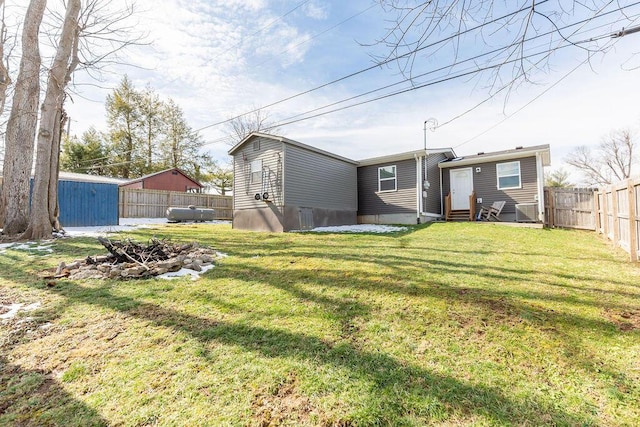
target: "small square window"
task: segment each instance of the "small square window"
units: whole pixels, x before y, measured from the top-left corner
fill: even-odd
[[[396,166],[391,164],[390,166],[378,167],[378,192],[382,192],[397,191],[397,187]]]
[[[260,140],[257,140],[253,142],[253,150],[255,151],[259,151],[260,149]]]
[[[262,181],[262,159],[257,159],[259,160],[255,160],[250,163],[250,181],[252,184],[257,183],[261,183]]]
[[[521,178],[520,161],[513,161],[515,162],[502,163],[496,164],[497,180],[497,187],[499,190],[512,189],[517,189],[521,188]]]

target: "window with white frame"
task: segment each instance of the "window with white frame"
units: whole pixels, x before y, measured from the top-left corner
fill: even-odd
[[[512,162],[504,163],[499,163],[496,165],[497,179],[497,188],[500,190],[521,188],[521,178],[520,161],[516,161]]]
[[[380,192],[397,191],[397,170],[395,165],[389,165],[391,166],[378,167],[378,191]]]
[[[260,183],[262,182],[262,159],[257,159],[259,160],[255,160],[250,163],[250,180],[251,184]]]

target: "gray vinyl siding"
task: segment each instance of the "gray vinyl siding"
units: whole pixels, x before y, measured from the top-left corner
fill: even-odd
[[[537,180],[536,157],[530,157],[508,160],[504,160],[497,162],[489,162],[470,165],[465,165],[464,168],[472,167],[473,175],[473,182],[476,198],[483,198],[482,204],[476,202],[476,210],[483,206],[489,206],[496,201],[507,201],[502,212],[508,214],[515,214],[515,204],[522,203],[530,203],[535,202],[535,198],[537,194]],[[496,164],[501,163],[507,163],[514,161],[520,161],[521,184],[522,188],[518,189],[498,190]],[[443,195],[445,196],[449,193],[450,189],[449,171],[457,168],[446,168],[442,170],[443,174]],[[482,172],[476,173],[476,167],[480,167]]]
[[[282,153],[283,142],[267,138],[257,138],[249,141],[234,154],[234,175],[233,190],[234,209],[264,208],[265,202],[254,199],[255,193],[269,192],[269,198],[275,205],[279,206],[283,205],[282,188]],[[251,183],[249,173],[251,161],[262,159],[263,170],[268,172],[263,175],[267,178],[261,183]],[[259,150],[254,150],[254,142],[259,142]]]
[[[336,210],[357,210],[357,165],[286,143],[284,148],[284,186],[285,190],[284,201],[285,206],[295,206]]]
[[[406,213],[416,213],[416,159],[410,159],[388,163],[358,167],[358,215],[376,215]],[[397,185],[397,191],[385,192],[378,192],[378,167],[396,165]]]
[[[441,207],[440,186],[441,188],[439,163],[447,158],[444,153],[440,153],[436,154],[430,154],[427,158],[427,170],[426,179],[430,182],[430,187],[427,191],[427,197],[423,202],[423,212],[428,213],[439,214],[442,212]]]

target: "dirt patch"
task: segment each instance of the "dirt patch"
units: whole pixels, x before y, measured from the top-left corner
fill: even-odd
[[[298,380],[295,373],[289,373],[284,382],[271,392],[260,392],[253,400],[252,407],[256,426],[265,427],[287,425],[304,425],[317,424],[318,420],[312,422],[313,414],[317,415],[317,411],[311,404],[308,398],[300,394],[298,390]]]
[[[627,331],[640,330],[640,310],[620,310],[604,309],[604,317],[609,321],[615,325],[619,330],[623,331]]]

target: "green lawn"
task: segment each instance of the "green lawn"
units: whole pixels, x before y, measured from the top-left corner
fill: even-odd
[[[185,242],[196,240],[229,255],[199,280],[69,281],[50,283],[36,274],[63,261],[106,252],[94,239],[66,239],[55,242],[53,254],[9,250],[0,255],[0,304],[41,302],[41,307],[0,325],[0,425],[139,425],[334,425],[338,426],[401,425],[636,425],[640,415],[640,266],[629,264],[625,254],[590,232],[514,228],[488,224],[439,223],[411,228],[410,232],[382,235],[352,234],[271,234],[234,231],[227,225],[178,225],[139,230],[128,235],[142,242],[154,236]]]

